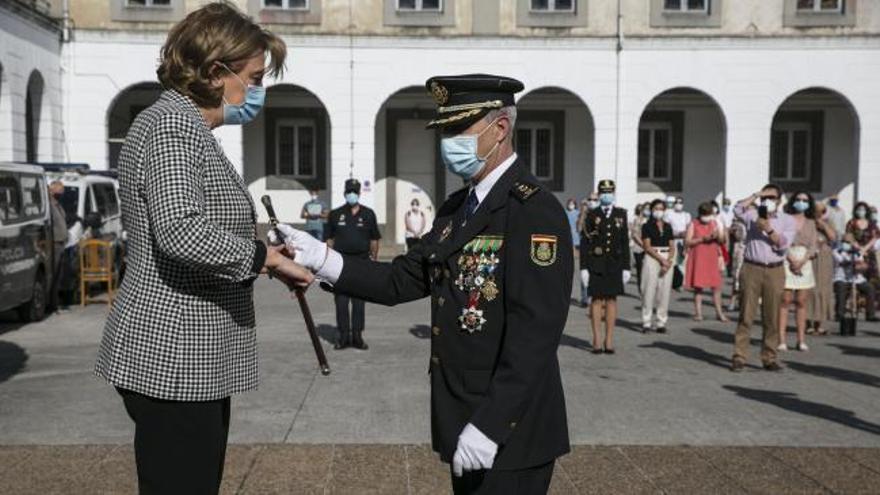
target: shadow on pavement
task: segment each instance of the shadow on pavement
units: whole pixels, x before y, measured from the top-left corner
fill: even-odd
[[[871,357],[880,357],[880,349],[861,347],[843,344],[832,343],[830,346],[836,347],[842,351],[845,355],[849,355]]]
[[[409,329],[409,333],[417,338],[422,339],[429,339],[431,331],[429,325],[418,324],[413,326]]]
[[[588,350],[592,349],[592,345],[587,340],[572,336],[567,334],[562,334],[560,342],[560,346],[566,346],[571,347],[577,349]]]
[[[741,397],[773,405],[789,411],[831,421],[852,428],[867,432],[876,435],[880,435],[880,425],[860,419],[851,411],[820,403],[799,399],[796,393],[755,389],[724,384],[723,388],[732,391]]]
[[[13,343],[4,341],[0,341],[0,383],[4,382],[24,369],[28,356],[24,349]]]
[[[317,333],[320,338],[325,342],[332,345],[336,343],[337,339],[337,330],[334,325],[324,324],[318,324],[316,328]]]
[[[870,374],[835,367],[820,365],[814,365],[792,361],[786,361],[787,367],[795,371],[801,372],[821,377],[829,378],[841,381],[850,382],[880,388],[880,377]]]
[[[20,318],[17,312],[13,311],[8,311],[0,313],[0,335],[17,330],[24,326],[24,323],[20,321]]]
[[[707,337],[715,341],[733,345],[735,338],[735,329],[729,332],[705,328],[694,328],[690,330],[694,333]],[[760,344],[762,340],[755,338],[750,338],[751,345]]]
[[[880,332],[870,331],[865,331],[861,332],[863,333],[870,336],[880,337]]]
[[[655,348],[669,351],[680,356],[704,362],[708,364],[724,368],[729,368],[731,361],[730,357],[708,352],[700,348],[694,346],[675,344],[667,342],[655,342],[651,344],[640,345],[641,348]]]

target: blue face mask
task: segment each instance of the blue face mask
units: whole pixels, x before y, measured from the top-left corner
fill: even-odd
[[[809,203],[806,201],[796,201],[793,203],[793,207],[796,211],[801,212],[805,212],[809,207]]]
[[[347,204],[352,206],[358,203],[359,199],[359,194],[354,192],[350,192],[345,194],[345,199]]]
[[[613,193],[602,193],[599,197],[600,204],[603,206],[608,206],[614,203],[615,197]]]
[[[482,157],[478,156],[478,149],[479,137],[488,129],[492,127],[495,121],[478,134],[464,135],[460,135],[443,138],[440,143],[441,149],[441,156],[446,166],[449,171],[465,180],[470,180],[482,170],[488,157],[492,155],[497,148],[499,143],[496,143],[486,156]]]
[[[850,243],[844,242],[842,242],[840,246],[841,251],[846,252],[850,251],[852,247]]]
[[[239,125],[251,122],[257,115],[264,105],[266,93],[266,89],[262,86],[246,85],[239,76],[226,66],[222,64],[220,64],[235,76],[244,87],[246,92],[245,101],[241,104],[235,105],[227,103],[224,96],[223,111],[223,123],[229,125]]]

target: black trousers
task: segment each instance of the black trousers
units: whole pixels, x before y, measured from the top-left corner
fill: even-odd
[[[555,461],[529,469],[505,471],[496,470],[464,472],[462,477],[452,476],[452,487],[455,495],[545,495],[549,488],[552,477]]]
[[[363,332],[365,324],[365,301],[336,293],[334,297],[336,312],[337,330],[344,334],[352,332]]]
[[[646,253],[642,252],[640,253],[634,253],[635,268],[636,274],[636,278],[639,290],[641,292],[642,268],[642,264]]]
[[[117,389],[122,397],[127,412],[135,423],[134,446],[140,495],[164,494],[198,495],[218,493],[222,479],[230,418],[230,398],[201,402],[188,402],[161,400],[123,389]]]
[[[844,282],[834,282],[835,302],[835,313],[838,318],[842,318],[845,312],[847,300],[851,291],[851,284]],[[875,317],[876,293],[874,286],[869,283],[861,283],[856,286],[858,292],[865,296],[866,300],[866,318],[871,318]]]

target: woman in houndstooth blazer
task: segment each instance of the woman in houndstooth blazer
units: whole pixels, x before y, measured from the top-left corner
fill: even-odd
[[[166,91],[134,120],[121,151],[119,171],[122,218],[128,237],[128,270],[107,322],[96,363],[96,374],[114,385],[122,396],[127,411],[135,423],[135,447],[140,493],[216,493],[220,487],[229,420],[230,395],[255,389],[258,381],[252,282],[266,267],[288,274],[302,274],[294,263],[255,238],[256,213],[249,191],[210,131],[221,124],[244,124],[258,113],[265,93],[262,84],[267,52],[271,61],[269,72],[276,77],[281,73],[286,52],[283,42],[224,2],[196,10],[172,29],[162,50],[158,76]]]

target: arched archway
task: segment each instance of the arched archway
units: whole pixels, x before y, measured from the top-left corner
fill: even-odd
[[[35,70],[30,73],[26,89],[25,104],[25,160],[29,163],[36,163],[38,160],[39,133],[41,129],[43,117],[43,102],[44,88],[45,84],[42,76],[39,71]]]
[[[414,199],[419,201],[420,218],[424,218],[425,229],[429,229],[438,208],[449,194],[462,187],[462,181],[446,172],[439,157],[438,131],[425,129],[425,125],[435,113],[435,104],[423,86],[414,85],[400,89],[387,98],[377,114],[375,124],[375,188],[377,220],[384,225],[383,238],[386,244],[403,245],[407,236],[405,217]]]
[[[162,92],[162,86],[156,82],[142,82],[125,88],[114,98],[109,107],[106,115],[107,141],[107,169],[115,170],[118,166],[118,160],[119,154],[131,124],[140,112],[153,104],[158,99]]]
[[[812,87],[795,92],[782,102],[775,113],[771,127],[769,181],[780,183],[786,191],[808,190],[819,198],[837,194],[844,208],[848,210],[858,197],[858,151],[860,135],[859,117],[850,101],[840,93],[830,88]]]
[[[333,198],[329,197],[331,170],[331,149],[330,145],[331,123],[326,107],[316,95],[306,88],[293,84],[283,83],[268,87],[264,108],[254,121],[242,127],[242,137],[243,177],[253,197],[258,198],[265,194],[271,194],[279,218],[299,222],[302,208],[309,199],[309,190],[317,190],[322,201],[331,206]],[[259,208],[260,217],[265,220],[264,212]]]
[[[726,120],[722,110],[714,98],[699,89],[687,87],[678,87],[664,91],[653,98],[643,111],[638,128],[637,174],[638,180],[638,203],[668,195],[681,196],[688,210],[695,210],[698,203],[708,200],[719,200],[724,196],[726,188]]]
[[[519,160],[525,163],[536,177],[563,202],[568,198],[584,199],[592,190],[595,180],[594,124],[592,114],[584,102],[573,92],[561,87],[548,86],[535,89],[521,96],[517,101],[517,115],[515,145]]]

